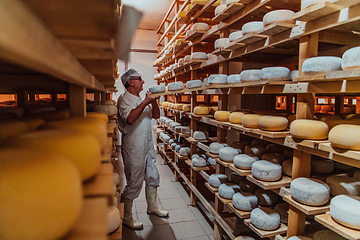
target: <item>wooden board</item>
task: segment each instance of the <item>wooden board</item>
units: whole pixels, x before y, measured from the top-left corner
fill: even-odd
[[[249,219],[245,219],[244,222],[246,226],[247,226],[259,236],[262,238],[269,237],[273,237],[277,235],[284,234],[287,232],[287,227],[285,224],[281,223],[279,228],[275,230],[271,231],[267,231],[263,230],[257,228],[251,224],[251,220]]]
[[[259,135],[264,136],[271,138],[284,138],[290,135],[290,131],[289,130],[279,131],[273,132],[275,131],[267,131],[259,129],[252,129],[252,132]]]
[[[237,43],[235,40],[234,42],[230,42],[227,46],[224,47],[224,49],[229,50],[231,51],[236,50],[242,47],[246,46],[246,44],[244,43]]]
[[[331,71],[324,73],[316,74],[306,75],[299,77],[294,78],[292,82],[330,82],[334,81],[353,80],[359,80],[360,78],[360,69],[356,69],[352,70]]]
[[[219,56],[227,54],[230,54],[231,51],[227,49],[221,48],[219,48],[215,50],[211,53],[218,56]]]
[[[219,154],[214,154],[210,152],[206,152],[205,154],[210,157],[216,159],[214,158],[219,158]]]
[[[178,159],[181,160],[185,160],[189,158],[188,156],[183,156],[179,154],[179,153],[174,150],[173,151]]]
[[[248,218],[250,218],[251,212],[252,211],[243,211],[239,210],[233,206],[232,202],[231,204],[226,205],[241,219]]]
[[[192,162],[191,160],[187,160],[185,161],[187,165],[189,165],[192,169],[193,170],[197,172],[203,170],[209,170],[210,168],[208,166],[204,167],[197,167],[193,166]]]
[[[215,193],[215,197],[219,199],[223,204],[227,205],[231,204],[232,206],[232,200],[231,199],[227,199],[223,198],[218,194],[220,193]]]
[[[214,194],[218,192],[218,188],[213,187],[207,182],[206,181],[205,185],[210,191],[211,192]]]
[[[237,40],[238,43],[251,44],[253,43],[261,40],[267,38],[267,36],[265,35],[260,34],[256,33],[250,33],[248,34],[247,34],[243,36]]]
[[[114,191],[113,193],[113,179],[112,174],[99,174],[89,180],[86,181],[83,185],[84,193],[84,197],[86,198],[103,197],[107,197],[109,201],[109,205],[113,200]]]
[[[315,216],[315,220],[331,230],[346,238],[347,239],[353,240],[357,240],[360,239],[360,231],[343,226],[334,221],[332,217],[331,216],[330,212],[327,212],[327,213]]]
[[[216,15],[216,16],[212,18],[212,21],[217,22],[221,22],[230,17],[230,15],[223,12],[220,13]]]
[[[223,11],[224,14],[232,15],[240,10],[246,6],[245,4],[239,2],[236,2],[232,3],[226,7]]]
[[[339,5],[333,4],[329,2],[319,2],[319,3],[304,9],[301,11],[296,13],[293,17],[294,20],[308,22],[316,19],[330,14],[339,11],[345,7]]]
[[[289,187],[292,180],[290,177],[283,175],[281,179],[278,181],[271,182],[259,180],[253,177],[253,175],[247,175],[246,177],[249,181],[266,190],[276,189],[278,188],[285,187]]]
[[[193,40],[198,38],[202,36],[205,32],[206,31],[196,31],[189,29],[191,30],[188,30],[192,32],[188,35],[189,36],[184,39],[187,41],[193,41]]]
[[[198,142],[197,145],[197,147],[201,149],[206,152],[210,151],[209,150],[209,147],[206,145],[200,142]]]
[[[330,201],[326,204],[322,206],[310,206],[302,204],[294,200],[293,199],[291,195],[286,195],[282,197],[286,202],[295,207],[307,215],[312,215],[324,213],[330,210]]]
[[[192,117],[199,118],[208,117],[212,117],[214,116],[210,114],[208,115],[197,115],[193,113],[191,113],[190,116]]]
[[[283,23],[274,23],[272,24],[267,26],[262,30],[261,30],[257,33],[264,35],[268,35],[272,36],[285,31],[292,28],[296,26],[295,24]]]
[[[237,173],[241,176],[246,176],[251,174],[251,169],[247,170],[237,168],[232,162],[229,166],[229,168],[233,171]]]
[[[228,168],[232,162],[227,162],[223,161],[219,158],[215,158],[216,162],[225,167]]]

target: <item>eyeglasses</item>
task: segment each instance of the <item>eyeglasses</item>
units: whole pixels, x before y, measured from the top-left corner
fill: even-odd
[[[141,77],[137,77],[137,78],[134,77],[129,80],[137,80],[141,81],[143,79]]]

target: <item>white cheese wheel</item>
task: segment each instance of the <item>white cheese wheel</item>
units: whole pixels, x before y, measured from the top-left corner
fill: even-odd
[[[248,236],[239,236],[234,239],[235,240],[256,240],[252,237]]]
[[[261,21],[252,21],[247,23],[242,26],[242,34],[244,35],[252,33],[257,33],[259,31],[264,29],[263,22]]]
[[[109,207],[107,215],[107,234],[113,232],[119,227],[121,220],[120,212],[116,206],[112,206],[110,207]]]
[[[228,6],[226,4],[222,4],[220,5],[215,8],[215,14],[214,12],[215,16],[223,12],[223,10]]]
[[[245,154],[240,154],[235,156],[233,162],[234,160],[234,164],[237,168],[244,169],[251,169],[253,163],[259,160],[256,156],[249,155]]]
[[[169,125],[170,128],[173,129],[177,126],[181,126],[181,124],[177,122],[171,122]],[[177,109],[177,106],[175,106],[175,109]],[[181,107],[182,109],[182,106]]]
[[[185,62],[184,58],[180,58],[178,61],[179,65],[183,65]]]
[[[204,78],[203,81],[203,83],[206,87],[206,85],[210,85],[209,84],[208,78]]]
[[[206,140],[207,138],[207,134],[201,131],[195,131],[194,134],[194,136],[193,136],[195,140]]]
[[[221,160],[228,162],[233,162],[234,157],[237,155],[238,155],[238,151],[235,149],[231,147],[224,147],[219,150],[219,156]]]
[[[204,52],[193,52],[191,55],[191,59],[194,60],[207,60],[208,58],[207,59],[207,54]]]
[[[220,38],[216,40],[214,44],[214,48],[217,49],[223,48],[227,46],[229,43],[229,38]]]
[[[330,205],[330,211],[331,215],[334,220],[342,225],[358,230],[360,230],[360,197],[342,195],[338,195],[331,200]]]
[[[224,147],[224,145],[220,143],[216,142],[214,142],[210,144],[209,147],[209,151],[214,154],[219,154],[219,150]]]
[[[221,197],[227,199],[232,199],[233,195],[236,193],[241,191],[240,187],[239,186],[232,183],[224,183],[220,185],[218,189],[218,192]]]
[[[246,192],[239,192],[235,194],[234,194],[232,199],[232,203],[234,207],[242,211],[251,211],[258,206],[258,200],[256,196],[252,193]]]
[[[307,119],[298,119],[293,121],[290,125],[290,134],[294,137],[301,139],[319,140],[326,139],[328,135],[329,129],[326,123],[320,121]]]
[[[213,187],[218,187],[222,184],[228,182],[228,179],[226,175],[224,174],[213,174],[209,176],[209,178],[208,183]]]
[[[350,70],[359,69],[360,67],[360,46],[356,47],[346,50],[342,56],[342,69],[345,70]]]
[[[258,207],[260,208],[256,208],[251,211],[251,215],[250,217],[252,225],[259,229],[264,230],[271,231],[269,230],[274,230],[280,227],[280,216],[277,212],[272,209],[263,207]]]
[[[278,164],[282,164],[282,163],[285,159],[286,158],[282,155],[277,153],[264,153],[261,158],[261,160],[265,160],[270,162]]]
[[[236,172],[232,172],[230,176],[230,180],[231,182],[236,184],[239,185],[242,180],[243,182],[246,178],[245,176],[241,176],[237,173]]]
[[[90,108],[92,112],[97,112],[104,113],[108,116],[112,116],[117,114],[117,107],[115,105],[111,104],[105,104],[101,105],[94,105]],[[162,86],[161,88],[163,88]]]
[[[149,92],[156,93],[161,93],[166,91],[166,86],[164,85],[157,85],[149,87]]]
[[[232,33],[229,35],[229,42],[233,42],[242,37],[243,36],[242,31],[236,31]]]
[[[284,202],[282,203],[280,203],[275,206],[274,209],[280,216],[280,221],[283,223],[287,224],[288,222],[288,218],[289,204]]]
[[[330,230],[326,229],[327,230],[320,230],[314,233],[313,236],[312,240],[347,240],[347,239]]]
[[[238,124],[242,124],[242,118],[245,114],[241,112],[232,112],[229,116],[229,122],[231,123]]]
[[[253,128],[259,128],[259,122],[258,124],[259,119],[261,116],[262,115],[254,114],[245,114],[242,118],[242,123],[244,127]]]
[[[284,67],[265,67],[267,68],[262,68],[259,73],[260,78],[263,79],[267,79],[272,80],[270,79],[283,80],[290,80],[290,71],[288,68]]]
[[[331,71],[336,71],[341,70],[342,59],[338,57],[327,56],[323,56],[321,57],[315,57],[307,59],[303,62],[302,68],[302,72],[306,74],[319,73],[321,73]]]
[[[203,167],[207,165],[207,162],[204,158],[200,157],[194,157],[196,158],[192,158],[192,162],[193,166],[198,167]]]
[[[237,2],[237,0],[226,0],[226,4],[227,6],[233,3]]]
[[[191,134],[191,130],[190,127],[185,127],[181,129],[181,133],[183,134],[190,135]]]
[[[342,195],[348,195],[359,196],[360,194],[360,181],[354,178],[344,175],[334,175],[327,178],[326,181],[330,188],[330,192],[332,196]]]
[[[209,29],[209,25],[205,23],[194,23],[191,29],[195,31],[208,31]]]
[[[230,113],[229,111],[216,111],[214,115],[215,120],[220,121],[227,122],[229,121],[229,117]]]
[[[260,188],[257,185],[247,180],[241,181],[239,185],[243,193],[244,192],[249,192],[254,193]]]
[[[289,159],[285,160],[282,164],[282,168],[283,174],[284,174],[291,177],[292,175],[292,166],[293,161],[292,159]]]
[[[182,147],[181,149],[180,147],[179,154],[182,156],[189,156],[191,151],[189,147]]]
[[[261,116],[258,120],[258,122],[260,129],[268,131],[281,131],[286,129],[288,125],[288,121],[287,118],[279,116]]]
[[[263,19],[263,23],[264,27],[265,27],[274,23],[284,23],[295,24],[296,22],[296,21],[292,19],[293,15],[295,14],[293,11],[289,10],[274,10],[276,11],[272,11],[264,15]]]
[[[320,158],[313,155],[311,159],[311,170],[312,172],[325,174],[330,173],[334,170],[334,167],[335,165],[333,161],[329,159]]]
[[[259,189],[255,191],[255,195],[258,197],[258,204],[262,206],[268,207],[272,207],[276,205],[280,200],[280,196],[274,192],[270,190]]]
[[[240,73],[240,78],[241,82],[248,81],[259,81],[261,79],[260,76],[260,70],[258,69],[254,69],[252,70],[245,70]]]
[[[231,74],[233,75],[229,75],[227,81],[230,85],[231,84],[240,83],[241,82],[240,78],[240,74]]]
[[[182,90],[184,87],[184,86],[183,82],[171,82],[173,83],[169,83],[167,86],[167,90],[170,91]]]
[[[208,157],[208,160],[207,160],[210,165],[212,166],[216,166],[216,159],[211,157]]]
[[[262,156],[266,151],[266,147],[262,145],[247,145],[244,150],[245,154],[248,154],[253,155],[259,158],[260,160]]]
[[[194,88],[201,87],[202,85],[202,81],[200,80],[190,80],[192,81],[187,81],[186,84],[186,88]]]
[[[227,80],[228,76],[224,74],[213,74],[209,76],[208,80],[210,85],[213,84],[227,84]]]
[[[330,193],[330,189],[328,185],[321,181],[317,179],[311,179],[303,177],[300,177],[292,180],[290,187],[290,191],[292,198],[301,203],[312,206],[320,206],[325,204],[329,201]]]
[[[190,112],[191,110],[191,104],[184,104],[182,108],[183,111]]]
[[[178,152],[180,151],[181,147],[181,145],[177,145],[175,148],[175,151]]]
[[[299,71],[297,70],[292,70],[290,73],[290,80],[292,80],[297,77],[298,77]]]
[[[196,106],[194,109],[194,114],[199,115],[208,115],[209,113],[209,107],[205,106]]]
[[[190,62],[191,60],[191,55],[187,55],[184,57],[184,62],[187,63],[185,62]]]
[[[112,177],[113,181],[113,182],[117,187],[120,183],[120,177],[118,173],[114,172],[112,174],[113,179]]]
[[[260,160],[255,162],[252,165],[252,175],[257,179],[259,179],[265,181],[276,181],[282,178],[282,169],[280,164],[276,164],[265,160]]]
[[[302,2],[302,6],[303,8],[307,8],[312,6],[318,3],[324,1],[322,0],[303,0]],[[332,0],[325,0],[325,2],[332,2]]]
[[[345,124],[341,124],[332,128],[329,133],[329,140],[332,145],[333,146],[345,149],[354,150],[360,150],[360,138],[357,136],[360,136],[360,125]]]
[[[173,144],[170,144],[171,149],[173,149],[174,150],[177,145],[176,143],[171,143]]]

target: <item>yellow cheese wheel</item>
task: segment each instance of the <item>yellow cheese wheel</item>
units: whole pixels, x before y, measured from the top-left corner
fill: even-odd
[[[209,108],[210,114],[214,114],[217,110],[218,112],[218,106],[210,106]]]
[[[191,104],[184,104],[182,108],[183,111],[190,112],[191,110]]]
[[[198,115],[208,115],[209,113],[209,107],[205,106],[198,106],[194,108],[194,113]]]
[[[329,135],[329,140],[332,145],[336,147],[353,150],[360,150],[360,126],[358,125],[345,124],[341,124],[336,126],[330,130]]]
[[[87,118],[95,118],[102,119],[107,126],[108,123],[108,115],[104,114],[106,113],[100,112],[87,112],[86,115]]]
[[[74,130],[62,129],[51,129],[49,130],[45,130],[26,133],[20,135],[8,141],[7,145],[21,147],[27,147],[32,149],[36,149],[40,152],[47,151],[61,155],[67,158],[73,162],[79,170],[82,180],[87,180],[96,174],[99,169],[101,161],[101,149],[99,144],[95,137],[90,134]]]
[[[229,117],[229,119],[230,123],[239,124],[243,123],[242,122],[242,118],[245,114],[241,112],[232,112]]]
[[[47,122],[50,121],[56,121],[61,120],[68,119],[70,116],[69,112],[65,111],[47,110],[45,111],[38,112],[36,113],[32,113],[28,115],[27,116],[27,117],[32,118],[40,118]]]
[[[326,123],[325,123],[321,121],[306,119],[297,119],[292,122],[290,126],[290,134],[294,137],[301,139],[319,140],[326,139],[328,136],[329,129]]]
[[[44,152],[18,148],[0,149],[0,167],[1,171],[0,178],[0,224],[1,228],[0,235],[0,239],[35,239],[40,240],[55,239],[59,239],[70,231],[79,216],[81,210],[83,201],[81,179],[77,169],[70,161],[63,157]]]
[[[225,122],[229,121],[230,112],[228,111],[216,111],[214,115],[215,120],[219,121],[223,121]]]
[[[7,139],[15,136],[22,133],[26,132],[30,130],[27,124],[23,122],[19,121],[0,121],[0,142],[1,142]]]
[[[242,123],[244,127],[253,128],[259,128],[259,126],[258,121],[261,116],[256,114],[247,114],[242,117]]]
[[[183,104],[177,103],[179,104],[174,104],[174,109],[178,110],[182,110],[182,108],[184,104]]]
[[[33,131],[35,130],[43,124],[46,122],[43,119],[39,118],[27,118],[29,119],[20,120],[23,122],[29,127],[29,130]]]
[[[261,116],[258,120],[258,122],[260,129],[268,131],[281,131],[286,129],[288,125],[288,119],[284,117],[278,116]]]
[[[165,101],[161,103],[162,108],[163,107],[167,107],[169,103],[170,102],[165,102]]]

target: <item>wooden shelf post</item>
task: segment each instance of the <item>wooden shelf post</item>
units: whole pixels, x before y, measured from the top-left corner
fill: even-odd
[[[85,116],[86,112],[86,88],[84,87],[72,84],[70,84],[69,95],[70,115],[70,116],[74,117],[79,116]]]

